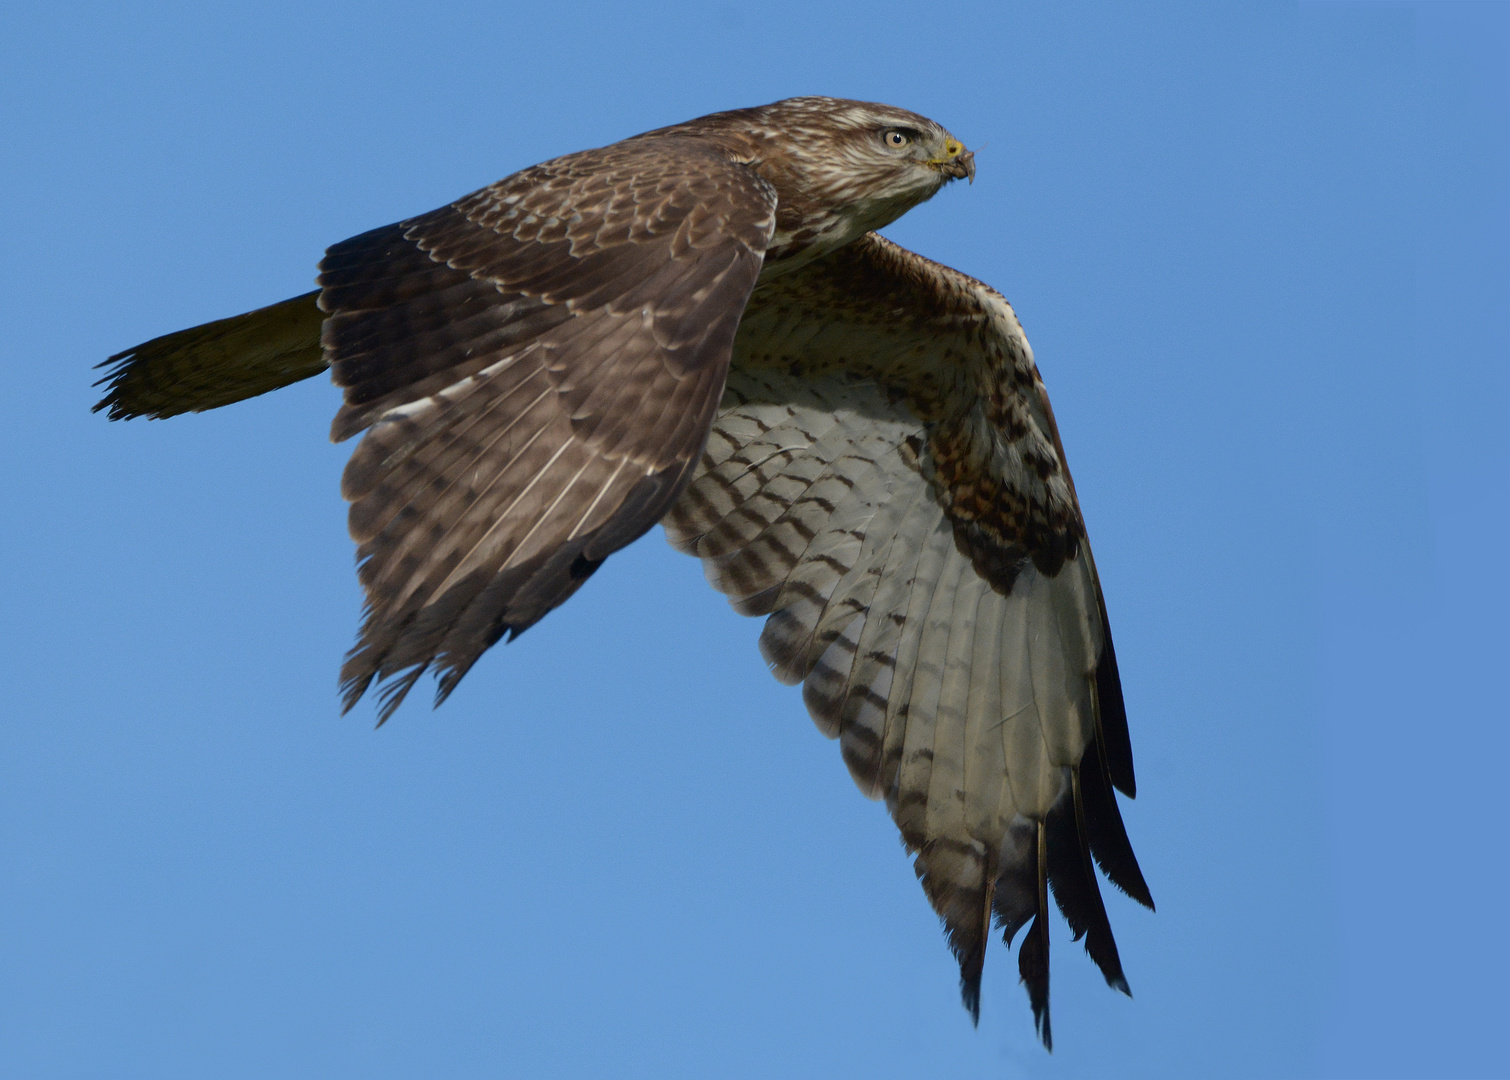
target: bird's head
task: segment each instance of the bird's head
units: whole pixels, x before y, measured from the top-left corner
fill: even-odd
[[[767,265],[801,255],[801,262],[846,244],[864,233],[885,226],[956,179],[974,180],[974,154],[940,124],[911,111],[876,103],[824,97],[798,97],[756,107],[714,114],[646,136],[689,134],[714,141],[773,185],[778,196],[776,233],[767,254]]]
[[[805,196],[822,205],[861,203],[895,206],[887,221],[930,197],[952,179],[974,180],[974,154],[940,124],[910,111],[882,104],[822,97],[802,97],[785,100],[747,111],[767,147],[766,158],[770,164],[781,166],[776,185],[800,188],[787,193],[789,197]]]
[[[913,112],[881,104],[828,98],[809,97],[789,99],[767,107],[791,132],[797,152],[807,159],[810,167],[821,169],[826,162],[839,163],[862,183],[869,183],[897,194],[920,193],[926,198],[952,179],[974,180],[974,154],[938,123]]]

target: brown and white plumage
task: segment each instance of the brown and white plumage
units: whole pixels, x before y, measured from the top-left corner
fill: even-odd
[[[1092,863],[1128,894],[1151,906],[1111,790],[1134,794],[1131,755],[1105,606],[1051,409],[1012,308],[989,287],[896,246],[872,232],[974,167],[964,147],[930,120],[885,106],[810,97],[703,118],[527,169],[444,208],[334,245],[321,265],[320,292],[147,343],[116,357],[105,407],[113,418],[215,407],[329,368],[346,397],[331,430],[337,440],[365,432],[342,478],[368,606],[360,637],[341,672],[347,708],[381,680],[385,719],[426,669],[437,670],[441,700],[490,645],[527,628],[572,594],[608,556],[662,520],[673,545],[701,559],[708,578],[741,613],[766,617],[760,648],[778,679],[802,685],[805,704],[868,797],[885,799],[960,964],[965,1004],[978,1015],[980,974],[993,915],[1008,942],[1030,922],[1018,959],[1043,1040],[1049,1044],[1047,898],[1049,890],[1111,985],[1127,990]]]

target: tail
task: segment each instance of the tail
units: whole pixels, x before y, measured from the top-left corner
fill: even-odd
[[[106,394],[93,411],[107,410],[111,421],[136,417],[165,418],[183,413],[210,410],[271,391],[326,371],[320,337],[324,313],[317,307],[318,290],[250,312],[159,337],[112,356],[99,367],[110,366],[110,371],[94,385],[107,385]]]

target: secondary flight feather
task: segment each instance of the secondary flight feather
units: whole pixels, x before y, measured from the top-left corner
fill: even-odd
[[[874,233],[954,179],[974,178],[974,155],[936,122],[892,106],[825,98],[800,98],[709,116],[533,166],[440,209],[334,244],[320,265],[319,290],[247,314],[157,338],[111,358],[102,408],[114,419],[213,409],[328,370],[345,395],[331,437],[361,436],[341,481],[367,604],[359,637],[340,673],[347,710],[376,684],[384,721],[426,671],[436,672],[440,702],[491,645],[528,628],[572,595],[610,555],[660,523],[739,612],[767,619],[759,647],[778,679],[803,685],[804,703],[867,796],[885,800],[958,963],[965,1006],[978,1017],[980,979],[993,920],[1009,947],[1020,931],[1019,967],[1041,1038],[1050,1047],[1048,895],[1112,987],[1128,991],[1095,872],[1152,908],[1112,790],[1134,795],[1132,756],[1105,604],[1049,401],[1013,309],[990,287],[892,244]]]

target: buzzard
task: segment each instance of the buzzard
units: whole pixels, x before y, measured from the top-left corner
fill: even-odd
[[[210,410],[329,370],[344,394],[331,437],[361,436],[341,481],[367,604],[360,634],[340,673],[347,710],[377,682],[381,723],[428,669],[438,676],[437,705],[492,644],[527,629],[574,593],[610,555],[661,523],[674,547],[701,559],[707,578],[742,613],[766,618],[760,649],[777,679],[802,686],[806,707],[867,797],[884,799],[960,967],[963,1003],[978,1020],[981,971],[993,919],[1008,946],[1026,925],[1018,962],[1041,1040],[1050,1047],[1048,893],[1111,986],[1128,991],[1092,863],[1132,898],[1153,907],[1112,792],[1135,795],[1128,729],[1104,601],[1059,435],[1030,347],[1009,304],[989,286],[899,247],[874,233],[954,179],[974,179],[974,155],[938,124],[905,109],[809,96],[708,116],[532,166],[443,208],[341,241],[326,252],[315,291],[253,312],[160,337],[110,358],[103,408],[111,419]]]

